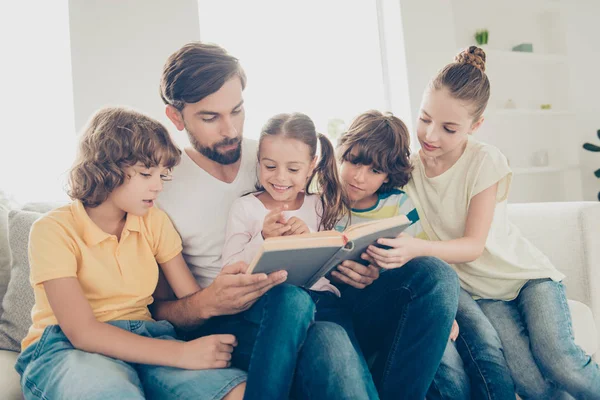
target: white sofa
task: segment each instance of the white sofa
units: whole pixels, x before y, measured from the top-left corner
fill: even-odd
[[[539,247],[567,277],[565,281],[571,308],[576,342],[598,362],[597,350],[600,339],[596,326],[600,326],[600,204],[591,202],[574,202],[572,203],[550,203],[516,204],[509,206],[509,214],[511,219],[533,243]],[[18,375],[14,369],[14,363],[19,353],[0,349],[0,398],[5,400],[22,399]]]

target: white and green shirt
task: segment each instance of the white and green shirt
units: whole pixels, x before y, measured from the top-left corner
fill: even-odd
[[[412,222],[411,226],[404,231],[408,233],[412,236],[420,236],[422,231],[419,220],[419,216],[413,203],[406,193],[399,189],[392,189],[391,191],[384,193],[378,195],[377,203],[372,207],[365,209],[352,209],[350,220],[350,224],[348,224],[348,217],[345,217],[336,224],[336,230],[342,232],[347,226],[370,221],[388,218],[400,215],[406,215],[408,219]]]

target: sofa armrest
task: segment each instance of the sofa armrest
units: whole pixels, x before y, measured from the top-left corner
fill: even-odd
[[[509,204],[508,209],[509,218],[529,240],[548,256],[557,269],[564,273],[566,277],[564,281],[569,299],[580,301],[590,307],[596,326],[600,327],[600,203],[592,202],[564,202],[560,203],[543,203]],[[600,344],[600,335],[597,340]]]

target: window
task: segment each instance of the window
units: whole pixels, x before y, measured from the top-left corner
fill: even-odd
[[[59,201],[68,199],[64,191],[65,173],[73,162],[76,144],[76,137],[74,125],[70,51],[68,1],[53,2],[36,2],[36,11],[32,12],[30,2],[0,2],[0,33],[3,56],[0,71],[3,80],[2,89],[3,104],[0,143],[0,190],[21,204],[31,201]]]
[[[239,59],[248,77],[248,83],[244,94],[246,111],[245,137],[257,138],[264,123],[275,114],[283,112],[303,112],[312,118],[320,132],[328,134],[332,139],[348,125],[355,116],[369,109],[386,110],[376,5],[375,1],[350,2],[342,0],[307,0],[300,2],[265,1],[255,2],[218,2],[210,0],[199,0],[200,36],[202,41],[218,43]]]

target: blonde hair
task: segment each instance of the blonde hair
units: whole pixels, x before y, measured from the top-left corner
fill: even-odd
[[[108,107],[97,111],[88,123],[80,139],[77,158],[69,173],[68,194],[73,199],[79,199],[85,206],[96,207],[106,200],[108,196],[114,189],[123,184],[127,176],[124,168],[130,167],[140,162],[148,168],[162,165],[170,169],[177,165],[180,160],[181,152],[172,141],[166,128],[159,122],[138,112],[120,107]]]
[[[430,81],[429,88],[437,90],[445,88],[456,99],[465,101],[470,103],[474,106],[471,114],[475,122],[481,118],[486,107],[490,96],[490,85],[485,69],[486,54],[482,49],[475,46],[471,46],[458,54],[455,58],[455,62],[447,65],[439,71],[437,75]]]

